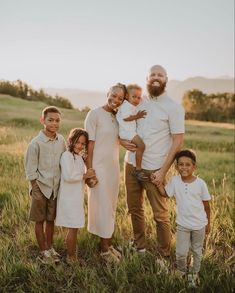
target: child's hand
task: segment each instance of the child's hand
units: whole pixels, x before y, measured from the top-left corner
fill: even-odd
[[[144,110],[140,111],[138,111],[136,115],[136,119],[145,118],[145,117],[147,114],[148,113]]]

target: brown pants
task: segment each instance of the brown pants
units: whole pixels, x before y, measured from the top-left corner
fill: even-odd
[[[131,164],[125,163],[125,181],[127,197],[127,203],[129,212],[131,216],[132,223],[134,235],[134,239],[137,249],[145,248],[145,223],[143,203],[144,199],[143,195],[143,191],[145,190],[153,212],[153,216],[156,223],[159,253],[163,256],[169,256],[170,252],[171,233],[169,217],[167,204],[166,199],[159,194],[158,190],[155,185],[150,182],[139,182],[132,174],[135,169]],[[143,170],[148,174],[152,173],[154,171]]]

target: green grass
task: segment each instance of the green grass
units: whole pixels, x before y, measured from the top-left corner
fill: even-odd
[[[0,95],[0,292],[117,292],[187,292],[183,282],[176,278],[172,273],[166,274],[160,271],[156,263],[156,232],[152,217],[151,209],[147,200],[145,206],[148,253],[141,257],[132,253],[128,247],[128,242],[132,235],[131,222],[126,207],[125,190],[123,182],[123,163],[124,150],[120,147],[121,180],[114,238],[114,244],[119,246],[123,250],[124,258],[120,265],[105,265],[99,257],[98,246],[98,239],[82,228],[78,238],[78,256],[81,261],[71,267],[63,262],[57,266],[45,266],[35,261],[38,251],[34,233],[33,224],[28,221],[28,213],[30,201],[28,194],[28,185],[25,179],[23,160],[23,156],[28,143],[37,133],[41,127],[39,123],[40,112],[45,105],[41,103],[27,101]],[[212,229],[206,243],[207,247],[203,256],[201,272],[201,286],[196,292],[231,292],[235,285],[232,271],[235,264],[234,253],[235,239],[233,215],[234,193],[234,152],[233,148],[234,128],[230,125],[187,121],[186,126],[185,146],[196,150],[198,157],[198,166],[197,173],[207,182],[212,198]],[[66,137],[71,127],[82,127],[85,115],[75,110],[62,110],[63,114],[61,133]],[[56,249],[65,257],[64,230],[56,227],[54,240]],[[171,218],[172,230],[175,233],[175,206],[174,201],[170,199],[169,204]],[[174,263],[175,240],[173,237],[171,258]],[[175,173],[173,166],[169,173]],[[84,206],[87,212],[87,200]]]

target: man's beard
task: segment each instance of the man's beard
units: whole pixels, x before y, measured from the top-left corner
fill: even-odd
[[[158,86],[154,86],[151,84],[147,84],[147,90],[150,96],[156,97],[162,94],[165,90],[166,86],[166,82],[164,83],[162,83],[158,81],[160,85]]]

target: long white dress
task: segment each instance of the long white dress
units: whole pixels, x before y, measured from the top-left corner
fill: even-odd
[[[85,128],[89,135],[89,140],[95,141],[92,166],[95,170],[99,183],[93,188],[89,189],[88,194],[88,231],[103,238],[111,238],[114,230],[115,215],[116,211],[119,187],[119,156],[118,133],[118,124],[114,115],[106,111],[102,107],[89,111],[85,121]]]
[[[57,226],[61,226],[71,228],[80,228],[84,227],[85,223],[84,208],[84,184],[83,175],[85,172],[85,165],[82,157],[78,155],[73,155],[70,151],[66,151],[62,154],[60,163],[61,167],[61,178],[60,187],[57,200],[57,207],[56,220],[55,222]]]

